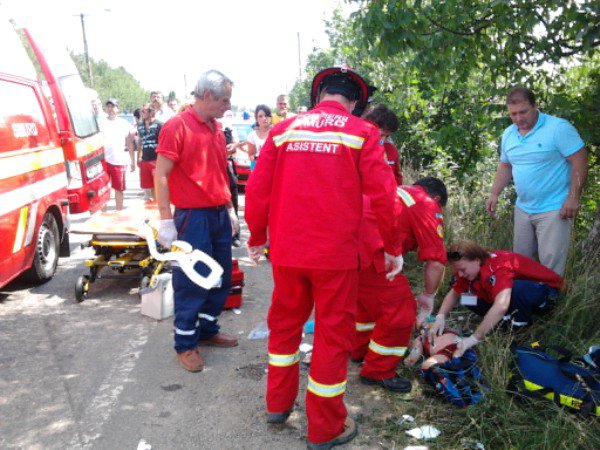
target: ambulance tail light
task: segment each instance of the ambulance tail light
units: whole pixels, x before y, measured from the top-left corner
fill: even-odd
[[[67,161],[66,168],[67,166],[67,174],[69,182],[68,185],[68,189],[77,189],[83,187],[83,181],[80,162],[76,160],[74,161]]]

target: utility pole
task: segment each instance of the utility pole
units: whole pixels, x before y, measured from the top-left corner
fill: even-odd
[[[80,16],[81,23],[83,36],[84,52],[89,78],[90,87],[94,88],[94,85],[92,69],[89,57],[88,47],[86,35],[85,22],[85,14],[81,13]]]
[[[299,76],[298,80],[300,81],[302,78],[302,70],[301,57],[300,38],[300,32],[297,32],[298,53],[298,61],[299,67],[298,65],[299,72]]]

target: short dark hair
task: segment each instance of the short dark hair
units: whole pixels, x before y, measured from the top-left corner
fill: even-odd
[[[422,187],[430,197],[439,196],[441,206],[445,208],[448,198],[447,189],[444,183],[438,178],[429,176],[418,179],[414,184]]]
[[[359,85],[352,77],[342,73],[334,73],[324,77],[321,86],[321,93],[333,94],[338,94],[343,96],[350,101],[355,101],[361,99],[361,89]]]
[[[376,104],[364,117],[364,118],[371,121],[376,124],[380,128],[387,130],[385,131],[393,132],[397,131],[399,127],[399,121],[397,115],[386,106],[382,104]]]
[[[515,104],[520,102],[526,99],[531,105],[535,105],[536,103],[535,95],[532,90],[522,86],[516,86],[511,89],[508,93],[506,99],[506,104]]]
[[[268,117],[272,117],[272,112],[270,108],[266,105],[262,104],[260,104],[256,106],[255,113],[255,119],[261,110],[264,111],[265,115]]]

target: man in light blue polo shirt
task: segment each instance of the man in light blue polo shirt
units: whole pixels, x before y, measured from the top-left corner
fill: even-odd
[[[533,91],[523,87],[515,87],[508,93],[506,103],[513,124],[503,132],[500,161],[486,206],[488,213],[494,215],[499,194],[513,178],[517,194],[514,218],[514,251],[537,260],[560,275],[564,274],[573,219],[579,208],[580,197],[587,177],[588,167],[587,155],[583,142],[575,128],[566,120],[542,113],[538,110]]]

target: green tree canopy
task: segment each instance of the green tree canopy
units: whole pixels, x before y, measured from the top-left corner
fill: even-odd
[[[102,101],[112,97],[119,100],[121,111],[132,111],[140,106],[149,100],[149,91],[145,90],[135,78],[130,74],[123,67],[115,68],[110,67],[104,60],[96,61],[90,57],[94,79],[94,88],[99,94]],[[90,84],[84,55],[78,54],[71,54],[72,57],[80,73],[85,84],[89,86]]]
[[[471,191],[487,189],[484,180],[490,180],[502,130],[510,124],[504,102],[507,90],[516,84],[525,85],[535,90],[541,110],[569,119],[580,132],[591,155],[592,169],[587,191],[586,209],[592,211],[600,194],[598,184],[598,149],[600,145],[599,101],[600,81],[599,0],[544,0],[534,3],[522,0],[498,0],[487,2],[472,0],[421,1],[397,0],[361,0],[359,9],[348,19],[337,9],[326,23],[331,49],[315,50],[308,60],[305,80],[297,83],[292,91],[293,98],[306,101],[312,76],[319,70],[331,64],[347,63],[378,87],[373,102],[383,102],[398,114],[401,127],[393,136],[405,163],[424,171],[431,169],[440,175],[449,176]]]

